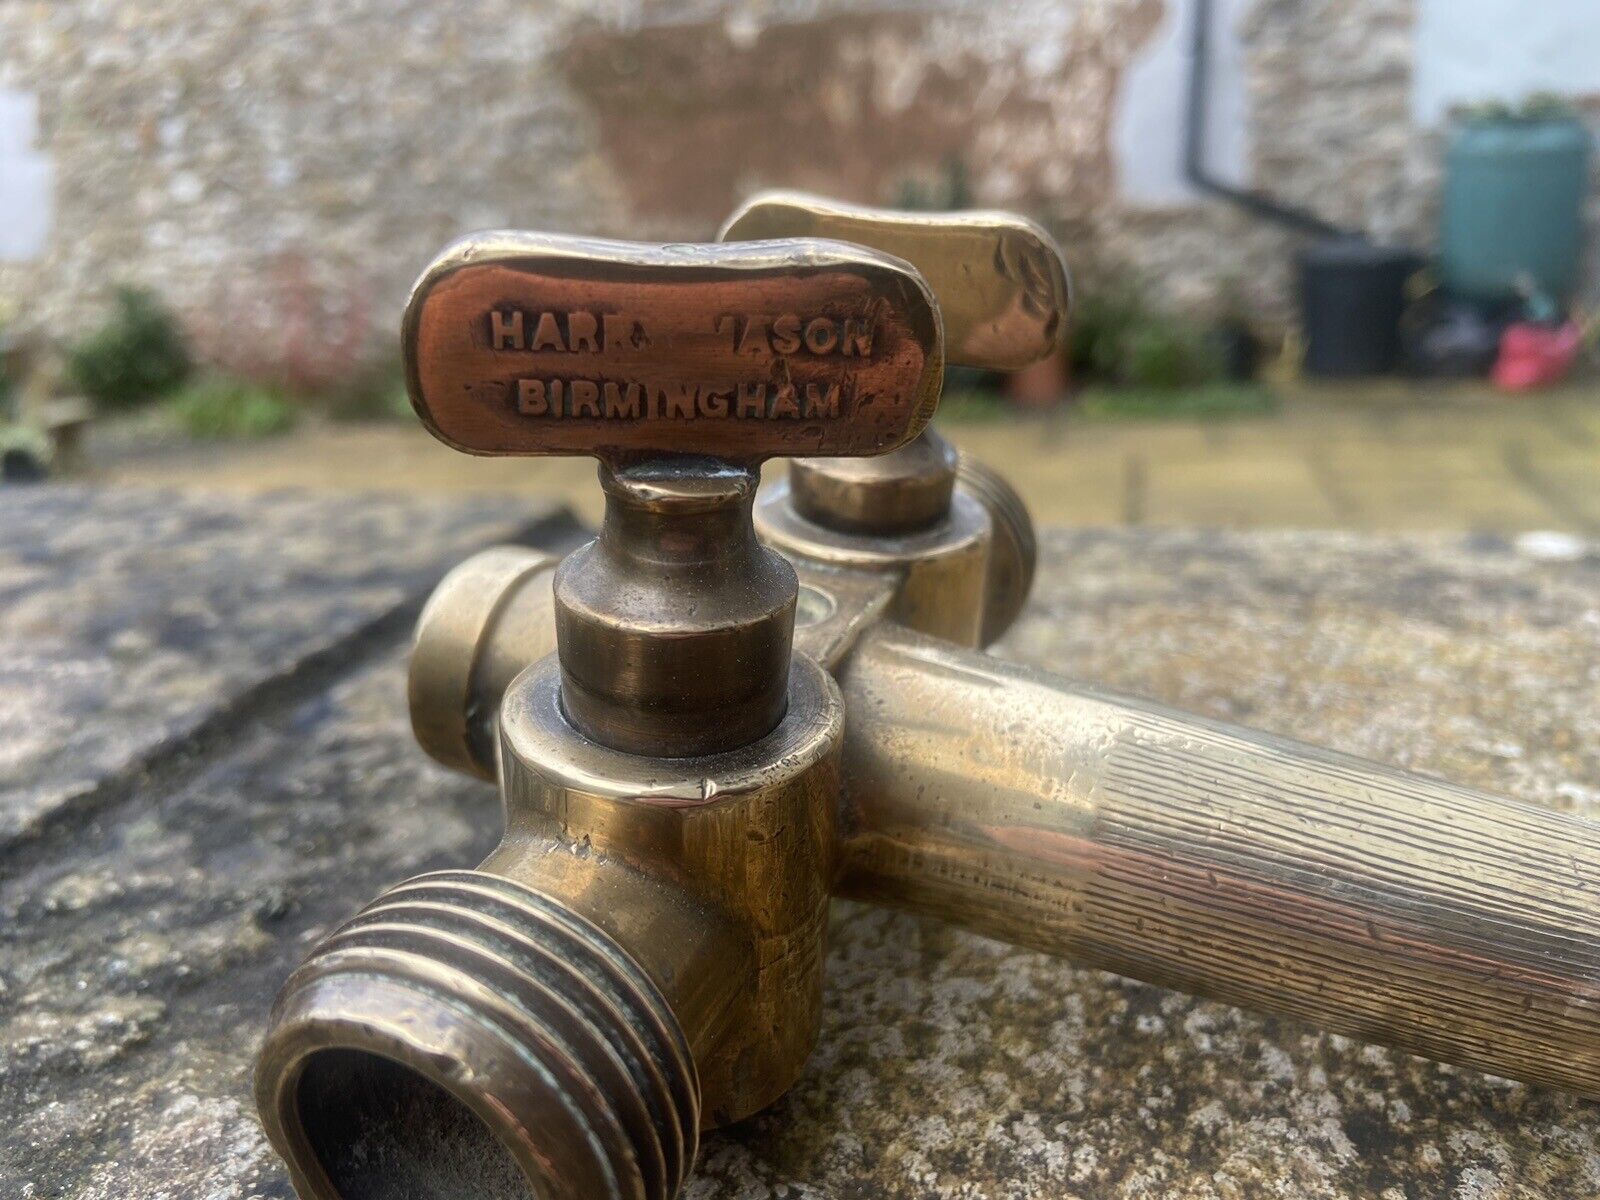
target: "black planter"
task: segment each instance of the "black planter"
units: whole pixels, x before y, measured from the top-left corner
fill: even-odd
[[[1387,374],[1397,369],[1402,358],[1401,321],[1405,309],[1405,283],[1421,264],[1418,256],[1406,249],[1378,245],[1359,238],[1338,238],[1318,242],[1300,254],[1298,266],[1302,326],[1306,342],[1303,369],[1306,375],[1324,378],[1347,378]]]

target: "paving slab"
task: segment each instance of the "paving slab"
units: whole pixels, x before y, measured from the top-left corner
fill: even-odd
[[[1246,454],[1225,451],[1201,460],[1159,462],[1148,467],[1146,521],[1157,525],[1250,528],[1259,521],[1260,496],[1272,494],[1275,514],[1283,526],[1293,528],[1324,527],[1339,524],[1340,512],[1321,486],[1306,455],[1281,450]]]
[[[1206,421],[1083,420],[1069,408],[944,424],[943,431],[964,449],[1006,471],[1043,521],[1084,526],[1144,523],[1238,527],[1519,532],[1549,528],[1596,535],[1586,476],[1600,479],[1600,403],[1591,383],[1544,395],[1510,399],[1481,386],[1391,383],[1290,388],[1279,415]],[[107,458],[98,475],[110,482],[168,481],[241,491],[293,485],[318,489],[401,487],[446,494],[492,491],[558,498],[594,523],[602,507],[587,460],[478,460],[448,450],[414,425],[308,425],[288,437],[239,446]]]
[[[556,535],[571,522],[556,506],[497,497],[442,505],[425,497],[356,504],[294,492],[243,495],[132,488],[104,491],[78,485],[0,488],[0,852],[132,785],[160,759],[189,749],[210,725],[247,708],[253,696],[335,657],[355,638],[406,617],[451,563],[487,543]]]
[[[690,1200],[903,1197],[1079,1198],[1578,1200],[1600,1194],[1600,1105],[1435,1064],[998,945],[929,921],[840,903],[834,916],[822,1043],[795,1090],[767,1113],[707,1139]],[[318,935],[383,887],[414,872],[475,862],[499,836],[493,789],[435,769],[412,743],[403,702],[405,625],[393,621],[343,645],[327,672],[255,697],[240,719],[140,785],[108,794],[89,820],[59,823],[0,856],[0,1195],[35,1200],[253,1200],[291,1195],[248,1101],[248,1069],[273,991]],[[1600,545],[1500,539],[1121,530],[1047,533],[1037,597],[1000,651],[1093,681],[1600,818]],[[214,622],[166,647],[201,664],[239,657],[264,666],[221,673],[208,695],[216,705],[325,640],[328,611],[357,628],[468,546],[527,515],[451,501],[366,500],[305,508],[325,549],[230,592],[215,560]],[[44,545],[65,536],[79,549],[25,582],[67,606],[58,655],[119,679],[115,630],[154,627],[179,595],[165,572],[127,563],[172,563],[227,507],[110,492],[51,501],[106,528],[66,534],[40,510],[30,520]],[[210,545],[236,569],[283,554],[283,525],[264,507],[233,511]],[[67,688],[53,703],[69,713],[86,691]],[[89,586],[117,561],[119,589]],[[11,562],[37,559],[13,532]]]

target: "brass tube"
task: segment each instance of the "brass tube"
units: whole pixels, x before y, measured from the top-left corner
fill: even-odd
[[[846,708],[842,894],[938,915],[981,933],[1166,986],[1307,1020],[1332,1030],[1446,1061],[1596,1096],[1600,1089],[1600,840],[1589,822],[1294,742],[1083,689],[1056,677],[883,624],[867,630],[839,670]],[[547,637],[534,619],[493,633],[493,653],[507,658]],[[475,719],[492,719],[505,684],[485,677],[473,691]]]
[[[865,633],[839,675],[846,704],[843,894],[934,915],[981,933],[1154,983],[1311,1022],[1333,1031],[1505,1076],[1600,1096],[1600,842],[1593,825],[1571,817],[1272,736],[1076,687],[1050,674],[972,653],[896,626],[883,624]]]

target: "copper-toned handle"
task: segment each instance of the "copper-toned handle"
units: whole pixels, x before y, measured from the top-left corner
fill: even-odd
[[[937,306],[922,277],[908,264],[874,250],[814,238],[739,243],[662,245],[507,232],[475,235],[448,247],[421,275],[409,300],[401,334],[413,408],[433,434],[459,450],[480,455],[595,455],[606,458],[701,454],[752,463],[778,455],[869,455],[887,452],[915,436],[931,418],[943,376],[942,336]]]
[[[980,932],[1147,981],[1309,1021],[1336,1032],[1505,1076],[1600,1096],[1600,828],[1578,819],[1283,739],[1073,687],[1061,679],[885,625],[868,632],[839,674],[846,698],[846,894],[938,915]]]

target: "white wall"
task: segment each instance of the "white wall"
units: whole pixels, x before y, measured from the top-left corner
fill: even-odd
[[[53,173],[50,161],[34,149],[38,115],[37,98],[28,93],[0,87],[0,260],[29,261],[43,254],[51,222],[53,195]]]
[[[1198,196],[1182,177],[1182,161],[1194,0],[1168,0],[1162,22],[1125,73],[1120,85],[1112,134],[1119,192],[1130,203],[1158,207],[1193,203]],[[1253,0],[1213,0],[1211,40],[1208,58],[1210,74],[1204,161],[1209,173],[1225,182],[1243,184],[1248,153],[1249,106],[1244,81],[1241,45],[1236,29]]]
[[[1495,99],[1515,102],[1533,92],[1552,91],[1569,95],[1600,96],[1600,0],[1419,0],[1412,113],[1421,125],[1439,124],[1453,105]]]

